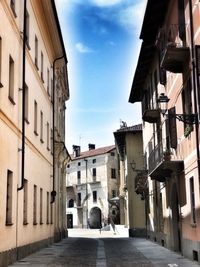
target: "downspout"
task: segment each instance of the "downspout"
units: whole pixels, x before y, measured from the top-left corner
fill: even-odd
[[[26,63],[25,65],[26,55],[26,6],[27,0],[24,0],[24,9],[23,28],[23,50],[22,69],[22,146],[21,150],[22,154],[21,165],[21,185],[18,189],[17,187],[18,192],[24,188],[24,182],[25,164],[25,71]]]
[[[51,192],[51,204],[55,202],[55,198],[57,193],[56,194],[55,187],[55,65],[56,61],[61,60],[59,59],[65,58],[64,54],[63,56],[59,57],[55,59],[54,58],[53,65],[53,93],[52,91],[53,95],[52,99],[53,101],[53,137],[52,135],[53,143],[53,188]]]
[[[193,41],[194,35],[194,30],[193,19],[192,4],[192,0],[189,0],[189,5],[190,23],[191,41],[191,50],[192,74],[194,91],[194,113],[198,115],[198,109],[197,105],[200,103],[197,103],[197,95],[199,100],[199,94],[196,81],[196,77],[195,72],[196,74],[195,56],[195,52],[194,39]],[[199,183],[200,185],[200,160],[199,141],[199,117],[196,117],[195,120],[195,131],[196,143],[197,161],[198,171]]]

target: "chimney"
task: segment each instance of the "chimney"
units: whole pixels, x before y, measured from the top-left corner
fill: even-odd
[[[96,149],[95,148],[95,144],[88,144],[89,151],[90,150]]]
[[[79,157],[80,155],[81,147],[76,145],[74,145],[72,146],[73,150],[73,156],[75,157]]]

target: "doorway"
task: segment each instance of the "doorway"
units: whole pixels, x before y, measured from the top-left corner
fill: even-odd
[[[67,214],[67,228],[73,228],[73,214]]]
[[[95,207],[91,209],[89,219],[89,227],[92,229],[100,229],[102,227],[101,218],[101,209],[97,207]]]

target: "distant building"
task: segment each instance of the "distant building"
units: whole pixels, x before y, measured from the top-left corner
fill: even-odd
[[[117,152],[119,153],[120,171],[119,199],[120,215],[120,223],[126,225],[129,229],[129,236],[136,237],[142,237],[146,236],[146,227],[145,204],[145,190],[147,190],[146,181],[147,183],[147,175],[144,164],[143,148],[142,135],[142,126],[141,124],[128,127],[124,122],[120,128],[114,134]]]
[[[66,178],[67,182],[67,220],[68,228],[78,227],[81,228],[100,228],[107,224],[111,219],[115,223],[119,223],[119,217],[118,200],[119,190],[118,186],[119,182],[118,171],[118,159],[115,147],[114,145],[105,147],[97,148],[93,144],[89,144],[89,150],[81,153],[80,146],[73,146],[73,150],[74,152],[67,167],[67,174]]]
[[[65,165],[70,158],[64,144],[65,134],[65,102],[69,97],[67,66],[67,59],[57,15],[54,1],[42,1],[38,0],[32,1],[13,1],[1,0],[0,5],[0,15],[1,19],[0,28],[0,145],[1,149],[0,158],[1,173],[0,178],[1,187],[0,200],[0,266],[3,267],[46,245],[67,235],[65,204]]]

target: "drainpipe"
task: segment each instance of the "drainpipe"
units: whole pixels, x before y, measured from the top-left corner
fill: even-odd
[[[192,71],[193,84],[194,92],[194,113],[197,114],[198,114],[198,109],[197,105],[200,103],[197,103],[197,96],[199,100],[199,94],[197,86],[196,78],[196,74],[195,55],[195,47],[193,37],[194,39],[194,30],[193,19],[192,4],[192,0],[189,0],[189,5],[190,23],[191,41],[191,53]],[[200,160],[199,141],[199,117],[197,117],[195,123],[195,131],[196,143],[197,161],[198,171],[199,183],[200,185]]]
[[[51,204],[55,202],[55,198],[57,193],[55,189],[55,64],[57,61],[63,59],[61,58],[65,58],[65,62],[66,60],[66,59],[64,55],[60,57],[59,57],[55,59],[54,58],[53,65],[53,98],[52,96],[53,104],[53,138],[52,136],[53,142],[53,188],[51,192]]]
[[[24,182],[25,164],[25,71],[26,49],[26,6],[27,0],[24,0],[24,9],[23,28],[23,50],[22,69],[22,146],[21,153],[22,151],[21,168],[21,185],[18,189],[17,187],[18,192],[24,188]]]

